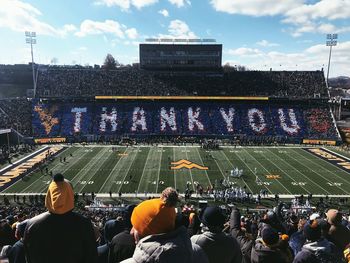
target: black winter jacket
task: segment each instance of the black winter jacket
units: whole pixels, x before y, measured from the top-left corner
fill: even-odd
[[[251,254],[252,246],[254,245],[254,241],[248,238],[245,234],[241,229],[240,224],[240,218],[241,216],[239,210],[235,208],[234,210],[233,208],[230,218],[230,232],[233,237],[236,238],[240,246],[240,248],[242,252],[243,259],[242,263],[250,263],[251,261]]]
[[[28,263],[97,263],[97,248],[93,229],[90,220],[74,212],[71,211],[61,215],[54,214],[47,212],[41,214],[33,218],[29,221],[25,231],[23,243],[25,247],[25,251]]]

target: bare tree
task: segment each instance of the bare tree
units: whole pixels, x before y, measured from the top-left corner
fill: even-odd
[[[107,54],[105,59],[104,61],[103,68],[108,69],[106,70],[115,69],[118,65],[119,67],[119,62],[116,60],[115,59],[111,54]]]

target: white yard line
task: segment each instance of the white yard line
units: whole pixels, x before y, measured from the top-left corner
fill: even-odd
[[[199,157],[201,161],[201,165],[204,166],[204,163],[202,158],[199,152],[198,148],[196,148],[196,152],[197,152]],[[208,175],[207,170],[204,170],[210,186],[212,189],[212,185]]]
[[[131,167],[133,164],[139,152],[139,148],[137,148],[137,152],[134,157],[132,161],[131,161],[129,166],[122,181],[118,190],[118,194],[120,192],[124,184],[124,182],[131,168]]]
[[[327,148],[323,147],[320,148],[327,151],[328,151],[345,159],[348,161],[350,161],[350,158],[343,155],[337,152],[335,152]]]
[[[25,160],[26,159],[31,157],[41,151],[43,152],[48,148],[50,147],[48,146],[46,146],[24,157],[19,160],[18,160],[11,164],[1,169],[0,168],[0,173],[7,169],[11,168],[12,167],[17,166],[15,165]]]
[[[304,159],[307,160],[320,167],[324,170],[328,171],[329,173],[334,175],[334,174],[338,177],[343,181],[348,184],[348,181],[347,181],[341,177],[340,177],[336,174],[331,171],[320,165],[316,162],[311,159],[308,159],[301,154],[297,152],[295,152],[299,155]],[[325,180],[330,183],[335,183],[330,181],[329,180],[319,173],[313,170],[308,169],[311,171],[317,174]],[[336,167],[338,169],[342,171],[342,172],[346,172],[335,165],[322,159],[323,158],[318,158],[318,160],[321,160]],[[344,190],[344,189],[338,186],[336,186],[337,188],[346,193],[348,192]],[[307,151],[305,151],[305,152],[314,157],[317,157],[311,153]],[[305,167],[308,167],[306,166],[297,160],[295,159],[296,161]],[[292,158],[294,159],[293,156]]]
[[[196,189],[194,187],[194,182],[192,172],[190,168],[189,170],[192,184],[193,191],[194,190],[196,193]],[[189,160],[187,150],[187,148],[185,148],[185,151],[187,160]]]
[[[328,194],[329,194],[329,192],[321,186],[309,178],[307,177],[298,170],[296,169],[282,158],[280,157],[272,151],[271,150],[268,150],[271,154],[275,155],[278,159],[282,161],[289,166],[295,171],[302,175],[303,180],[305,180],[305,179],[312,183],[324,191]],[[286,172],[277,165],[273,163],[279,170],[286,174],[288,173]],[[300,185],[298,185],[306,191],[306,193],[311,193],[307,189]],[[293,179],[291,179],[295,182],[298,182]]]
[[[117,167],[120,161],[123,157],[124,156],[120,156],[120,157],[112,169],[102,185],[98,191],[97,191],[98,193],[102,190],[109,180],[109,179],[113,173],[114,171]],[[125,152],[130,148],[125,148],[124,152],[123,153],[123,154],[127,153]]]
[[[163,146],[161,149],[161,154],[159,164],[158,171],[157,180],[156,189],[156,193],[158,193],[159,182],[160,178],[160,173],[162,160],[163,150]]]
[[[149,148],[151,149],[149,150],[147,155],[145,164],[144,165],[142,174],[140,179],[139,182],[137,190],[137,192],[138,194],[141,184],[145,171],[145,169],[147,165],[150,155],[150,151],[151,152],[153,148]]]
[[[174,185],[175,189],[177,189],[176,178],[176,170],[175,169],[173,170],[174,174]],[[173,149],[173,159],[174,157],[173,162],[177,161],[176,160],[175,154],[175,150],[173,147],[172,151]],[[172,163],[168,164],[171,165],[171,164]]]
[[[86,185],[79,185],[83,178],[83,181],[90,181],[93,176],[97,173],[92,171],[91,167],[92,168],[96,168],[96,170],[102,167],[102,166],[107,159],[105,161],[101,161],[101,157],[108,151],[102,148],[100,152],[93,158],[96,159],[89,162],[71,179],[71,183],[72,183],[75,190],[80,192],[85,186]],[[87,175],[90,173],[90,176]]]
[[[236,155],[242,162],[252,173],[254,176],[254,173],[249,166],[245,164],[245,162],[241,159],[239,155]],[[230,164],[231,167],[233,167],[233,164],[229,159],[224,151],[221,151],[222,153]],[[241,178],[243,182],[247,187],[249,191],[253,194],[253,192],[249,186],[245,181],[242,176]],[[271,193],[272,193],[269,188],[265,185],[263,186]]]
[[[245,152],[255,160],[256,160],[256,161],[268,174],[272,174],[254,157],[254,156],[244,149],[243,149]],[[280,185],[290,194],[292,194],[281,182],[277,181],[279,184]]]
[[[64,176],[64,173],[72,167],[79,161],[83,158],[89,153],[87,152],[85,152],[76,159],[74,159],[74,162],[67,164],[69,165],[64,166],[64,168],[62,172],[59,173],[62,173]],[[56,164],[53,168],[49,169],[49,171],[53,171],[57,166],[62,165],[64,165],[60,162]],[[44,185],[44,187],[40,187],[40,191],[42,191],[46,189],[47,187],[47,185]],[[49,177],[50,179],[52,178],[50,177]]]
[[[23,192],[30,188],[30,187],[36,183],[40,180],[44,179],[45,176],[45,178],[48,177],[50,181],[52,178],[48,175],[40,175],[42,176],[38,176],[40,177],[38,178],[28,186],[20,191]],[[62,163],[57,163],[55,166],[48,170],[51,171],[57,167],[57,166],[61,164]],[[13,186],[20,181],[19,179],[18,181],[17,181],[13,184],[7,188],[5,189],[11,189],[9,188]],[[55,156],[57,157],[65,152],[65,150],[62,151],[58,154]],[[43,190],[48,186],[46,184],[44,188],[40,187],[40,189],[44,189]],[[31,172],[33,173],[37,170],[33,171]]]

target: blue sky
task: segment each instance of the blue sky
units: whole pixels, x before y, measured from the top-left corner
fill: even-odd
[[[213,38],[223,45],[223,64],[244,65],[251,69],[264,70],[271,68],[275,70],[316,70],[327,67],[329,50],[325,45],[326,33],[339,33],[338,45],[334,48],[330,72],[331,76],[350,75],[350,0],[179,0],[62,0],[58,1],[36,0],[0,0],[0,29],[1,37],[0,64],[27,63],[30,59],[30,48],[25,43],[24,30],[37,31],[37,43],[34,50],[35,62],[49,64],[55,57],[59,64],[102,64],[107,53],[111,53],[118,61],[124,64],[138,62],[138,44],[149,37],[194,38]]]

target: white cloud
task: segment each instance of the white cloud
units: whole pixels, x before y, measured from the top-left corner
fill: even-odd
[[[256,42],[256,44],[264,47],[275,47],[280,45],[276,43],[272,43],[266,40],[263,40]]]
[[[305,33],[317,33],[321,34],[334,33],[341,33],[350,32],[350,26],[346,27],[340,27],[338,28],[332,24],[328,23],[322,23],[318,24],[311,22],[306,22],[305,24],[301,24],[297,27],[293,28],[291,34],[294,37],[298,37],[304,34]]]
[[[102,22],[97,21],[93,21],[88,19],[82,22],[80,26],[80,31],[76,32],[75,35],[79,37],[84,37],[88,35],[110,34],[117,37],[121,39],[125,39],[125,34],[128,38],[132,39],[136,39],[138,37],[138,33],[136,29],[134,28],[127,28],[127,26],[120,23],[114,20],[106,20]],[[106,38],[104,35],[104,39],[106,42]]]
[[[89,49],[87,47],[83,46],[82,46],[77,49],[80,51],[86,51]]]
[[[135,28],[131,28],[126,30],[125,29],[125,34],[129,37],[127,38],[134,39],[138,38],[138,33],[136,29]]]
[[[191,5],[191,2],[188,0],[168,0],[171,4],[175,5],[179,8],[185,6],[187,3],[187,5]]]
[[[281,1],[271,0],[211,0],[211,4],[217,12],[218,11],[223,12],[231,14],[239,14],[255,16],[266,16],[266,15],[270,16],[282,14],[286,12],[291,9],[296,7],[302,3],[302,0],[285,0]]]
[[[117,6],[121,8],[123,10],[128,10],[132,7],[131,6],[137,7],[135,8],[140,9],[146,6],[152,5],[158,2],[158,0],[98,0],[93,3],[96,5],[104,5],[110,7]]]
[[[231,55],[246,56],[252,56],[254,57],[259,56],[264,53],[258,49],[254,49],[245,47],[239,47],[241,48],[233,49],[229,49],[227,53]]]
[[[124,33],[122,29],[122,27],[117,21],[111,20],[106,20],[103,22],[94,21],[87,19],[82,22],[80,26],[80,31],[75,33],[76,36],[80,37],[84,37],[87,35],[96,35],[100,34],[109,33],[114,35],[120,38],[125,38]]]
[[[168,28],[169,35],[165,35],[159,34],[159,37],[166,38],[197,38],[197,37],[194,32],[191,31],[189,27],[184,21],[178,20],[172,20],[169,25]]]
[[[161,9],[163,10],[160,10],[157,12],[165,17],[168,17],[169,16],[169,12],[165,9]]]
[[[346,0],[321,0],[313,4],[303,4],[290,10],[285,14],[287,18],[284,20],[290,23],[300,23],[321,18],[325,18],[329,20],[342,19],[350,18],[350,1]]]
[[[38,17],[43,14],[38,9],[31,5],[18,0],[1,0],[0,17],[0,27],[8,28],[14,31],[24,32],[25,31],[34,31],[41,35],[47,35],[52,36],[65,37],[67,34],[76,30],[75,26],[70,24],[66,24],[61,28],[57,28],[47,23],[41,21]]]
[[[327,47],[323,44],[319,44],[311,46],[300,52],[296,53],[289,53],[273,51],[269,52],[265,52],[261,50],[247,47],[243,47],[235,49],[231,49],[224,54],[229,54],[227,62],[233,56],[235,62],[239,60],[239,63],[234,63],[245,65],[250,69],[259,70],[268,70],[270,67],[274,70],[319,70],[323,67],[326,71],[328,61],[329,47]],[[330,71],[330,75],[333,76],[345,75],[350,76],[350,41],[340,43],[333,49],[332,58]]]
[[[297,37],[305,33],[316,33],[323,34],[332,32],[333,33],[350,32],[350,27],[347,26],[338,28],[333,24],[328,21],[330,21],[350,18],[350,0],[319,0],[310,2],[306,0],[285,0],[281,1],[269,0],[211,0],[211,3],[215,10],[231,14],[238,14],[254,16],[258,17],[263,16],[281,16],[282,18],[281,22],[292,26],[288,31],[292,36]]]

